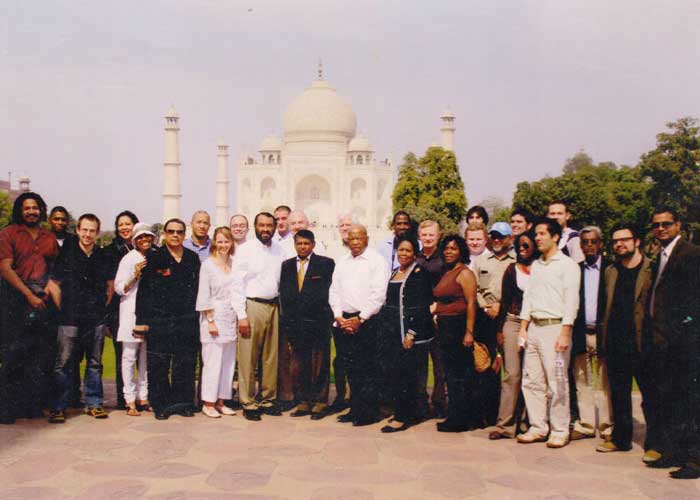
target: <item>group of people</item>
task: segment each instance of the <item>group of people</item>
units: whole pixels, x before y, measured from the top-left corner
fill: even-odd
[[[459,432],[488,427],[490,440],[514,438],[520,443],[546,442],[548,448],[561,448],[573,440],[601,437],[597,452],[630,451],[633,437],[632,384],[638,382],[646,425],[643,461],[651,468],[679,467],[670,474],[676,478],[700,478],[700,249],[682,238],[680,220],[672,208],[656,208],[650,225],[658,252],[649,257],[642,252],[645,235],[632,225],[618,225],[608,235],[595,225],[573,230],[565,201],[553,201],[542,218],[516,208],[509,222],[489,223],[487,211],[477,205],[467,212],[465,235],[443,234],[437,221],[414,222],[406,211],[394,213],[389,239],[370,244],[367,230],[349,214],[338,216],[339,243],[326,247],[316,239],[305,213],[285,206],[255,215],[252,238],[247,217],[234,214],[228,227],[211,228],[209,214],[200,210],[191,217],[189,238],[184,220],[170,219],[163,225],[163,242],[129,210],[116,216],[114,241],[106,248],[96,245],[101,222],[93,213],[79,216],[75,235],[67,232],[68,211],[58,206],[49,213],[40,195],[25,192],[14,203],[11,224],[0,232],[0,271],[3,281],[3,333],[0,372],[0,423],[11,424],[17,418],[42,416],[42,409],[50,408],[49,423],[64,423],[68,407],[80,404],[80,362],[85,356],[84,399],[87,413],[98,420],[109,417],[103,407],[102,352],[107,333],[115,340],[118,406],[134,417],[150,411],[161,421],[175,414],[189,417],[199,410],[212,419],[233,414],[233,379],[244,418],[253,421],[291,411],[290,416],[317,420],[338,412],[337,421],[363,427],[390,417],[380,431],[393,434],[434,416],[439,432]],[[336,348],[333,369],[336,397],[329,405],[331,340]],[[428,370],[432,366],[434,384],[428,395]],[[605,259],[606,240],[614,259]]]

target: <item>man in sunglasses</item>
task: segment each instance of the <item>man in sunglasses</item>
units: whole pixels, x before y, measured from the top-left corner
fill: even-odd
[[[198,315],[195,308],[200,268],[200,261],[196,253],[183,247],[185,235],[185,223],[179,219],[170,219],[164,224],[165,244],[150,255],[148,265],[143,269],[136,300],[136,324],[133,335],[147,338],[148,379],[149,399],[157,420],[164,420],[175,414],[192,418],[195,392],[195,371],[197,354],[200,349]]]
[[[661,247],[652,267],[652,286],[648,307],[650,318],[648,323],[654,347],[658,378],[657,383],[659,394],[660,456],[657,460],[649,461],[652,457],[645,457],[647,465],[654,468],[683,467],[670,473],[672,477],[681,479],[700,478],[700,368],[700,248],[680,238],[681,223],[677,213],[673,209],[664,207],[655,209],[652,219],[652,230]]]

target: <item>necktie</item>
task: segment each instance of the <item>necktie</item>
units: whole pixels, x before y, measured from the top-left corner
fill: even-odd
[[[307,258],[301,259],[300,257],[299,262],[299,267],[297,275],[298,286],[298,290],[301,291],[303,284],[305,273],[305,266],[307,262]]]

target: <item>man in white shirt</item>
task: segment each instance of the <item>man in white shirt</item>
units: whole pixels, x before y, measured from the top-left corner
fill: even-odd
[[[547,217],[556,220],[562,228],[562,234],[557,247],[566,255],[570,257],[577,263],[581,263],[585,258],[580,246],[580,240],[579,233],[568,226],[568,222],[571,218],[571,214],[568,210],[566,203],[560,199],[549,203]]]
[[[377,421],[379,416],[377,366],[376,352],[377,344],[377,315],[384,303],[389,276],[389,270],[386,260],[375,250],[368,247],[368,237],[366,227],[356,224],[350,228],[348,239],[350,253],[337,261],[329,293],[329,301],[335,320],[334,326],[337,352],[347,366],[351,392],[349,413],[338,416],[338,422],[351,422],[356,426],[368,425]]]
[[[549,448],[560,448],[568,444],[570,418],[568,368],[571,348],[572,328],[577,314],[579,303],[580,270],[578,265],[559,250],[558,243],[562,229],[555,219],[546,219],[535,226],[535,242],[542,255],[532,265],[530,283],[524,294],[521,314],[520,343],[525,345],[522,389],[531,426],[527,432],[518,436],[518,443],[529,443],[546,441]]]
[[[281,205],[274,209],[274,216],[276,224],[276,231],[273,236],[273,241],[280,243],[292,236],[288,222],[288,218],[291,211],[291,208],[285,205]]]
[[[284,259],[282,248],[271,240],[275,230],[275,217],[267,212],[262,212],[255,216],[254,227],[256,237],[237,248],[234,265],[242,274],[246,298],[245,303],[232,304],[237,314],[239,334],[238,347],[239,399],[247,420],[260,420],[260,413],[276,416],[282,414],[276,403],[279,347],[278,320],[279,311],[278,302],[281,265]],[[256,400],[255,375],[259,358],[262,362],[261,399],[259,404]]]

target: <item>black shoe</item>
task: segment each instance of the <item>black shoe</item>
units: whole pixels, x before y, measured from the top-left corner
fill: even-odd
[[[0,424],[5,425],[11,425],[15,423],[15,419],[13,416],[7,415],[3,415],[1,416],[0,417]]]
[[[364,426],[371,425],[377,422],[378,420],[377,418],[365,417],[361,418],[356,418],[352,420],[352,425],[355,426],[359,427]]]
[[[700,467],[688,465],[683,465],[680,469],[669,472],[670,477],[677,479],[696,479],[700,478]]]
[[[340,415],[337,417],[337,421],[341,423],[351,423],[354,419],[354,417],[351,412],[348,413]]]
[[[275,405],[270,405],[272,406],[265,406],[260,408],[260,411],[264,414],[271,416],[281,416],[282,412],[279,407]]]
[[[455,422],[448,419],[442,422],[437,423],[437,432],[463,432],[471,430],[471,426],[467,424]]]
[[[309,410],[302,410],[298,409],[290,413],[291,418],[292,417],[302,417],[307,416],[312,414]]]
[[[259,411],[257,410],[248,410],[244,409],[243,411],[243,415],[247,420],[254,421],[259,421],[261,420],[261,416]]]
[[[170,414],[166,412],[157,411],[153,413],[156,420],[166,420],[169,418]]]
[[[292,410],[296,405],[294,400],[287,401],[285,400],[278,400],[277,402],[277,406],[280,410],[282,412],[286,412]]]
[[[651,468],[657,468],[659,469],[677,467],[682,467],[683,463],[676,457],[672,455],[662,455],[661,459],[651,462],[647,462],[646,465]]]

